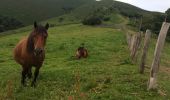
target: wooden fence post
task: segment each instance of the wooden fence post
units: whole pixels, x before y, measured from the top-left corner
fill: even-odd
[[[131,49],[131,54],[130,55],[133,62],[134,62],[138,59],[136,58],[137,56],[137,52],[140,46],[142,38],[142,36],[141,32],[139,32],[133,36],[131,42],[131,46],[130,51]]]
[[[148,90],[152,89],[156,89],[157,87],[157,72],[158,74],[160,60],[161,52],[163,48],[166,36],[170,25],[170,23],[163,22],[162,27],[160,31],[156,46],[155,50],[154,57],[151,68],[149,81],[148,82]]]
[[[150,30],[146,30],[144,42],[144,45],[142,55],[141,62],[139,67],[139,71],[142,75],[144,72],[145,64],[147,56],[147,51],[148,53],[149,46],[151,35],[151,31]]]
[[[132,35],[128,33],[126,33],[126,37],[129,50],[130,50],[131,46],[131,45],[132,41],[131,43],[132,39]]]

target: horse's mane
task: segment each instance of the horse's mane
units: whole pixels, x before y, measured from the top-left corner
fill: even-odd
[[[33,33],[34,32],[30,33],[29,37],[28,35],[27,46],[27,50],[29,53],[33,52],[34,48]]]

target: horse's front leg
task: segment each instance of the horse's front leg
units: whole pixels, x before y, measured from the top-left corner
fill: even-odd
[[[40,67],[36,67],[34,74],[34,78],[31,85],[32,87],[35,86],[36,81],[39,74],[39,71]]]
[[[32,77],[32,66],[30,66],[30,68],[28,70],[28,75],[27,75],[30,80]]]
[[[25,82],[26,76],[28,72],[28,68],[26,66],[22,66],[23,68],[22,73],[21,84],[24,86],[26,86]]]

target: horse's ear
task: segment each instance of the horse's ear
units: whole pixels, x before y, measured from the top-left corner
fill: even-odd
[[[37,28],[37,22],[35,20],[34,24],[34,28]]]
[[[45,27],[48,31],[49,26],[48,22],[45,26]]]

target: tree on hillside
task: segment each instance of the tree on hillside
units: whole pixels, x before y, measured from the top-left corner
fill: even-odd
[[[102,22],[101,18],[98,16],[91,16],[86,18],[81,22],[85,25],[100,25]]]

